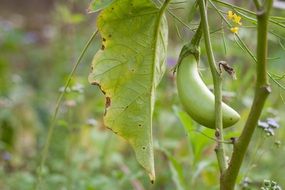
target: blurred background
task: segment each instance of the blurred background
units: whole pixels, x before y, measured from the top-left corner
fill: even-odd
[[[193,1],[173,1],[169,9],[175,16],[168,14],[169,31],[169,50],[166,73],[157,91],[156,104],[153,124],[155,148],[156,182],[151,184],[146,174],[136,161],[131,147],[121,138],[114,135],[102,123],[105,99],[99,88],[91,85],[87,81],[92,58],[100,46],[101,40],[99,36],[92,44],[85,55],[71,83],[60,110],[43,175],[43,189],[68,190],[124,190],[128,189],[143,190],[158,190],[218,189],[218,168],[214,151],[215,143],[212,139],[214,131],[205,129],[190,119],[183,110],[178,100],[174,76],[172,72],[181,48],[191,37],[194,33],[188,28],[195,29],[199,21],[199,16],[190,14]],[[86,14],[90,0],[27,0],[23,1],[0,0],[0,190],[29,190],[34,188],[37,179],[36,175],[51,118],[55,108],[56,101],[75,62],[85,44],[95,30],[97,13]],[[285,76],[285,20],[278,17],[285,17],[284,2],[278,1],[272,13],[283,27],[271,23],[269,39],[269,70],[275,81],[271,80],[272,92],[267,102],[238,179],[237,189],[259,189],[265,179],[276,181],[281,187],[285,188],[284,174],[285,166],[284,130],[285,120],[285,88]],[[209,6],[209,11],[213,45],[216,59],[226,61],[235,69],[237,81],[224,74],[224,100],[241,113],[242,119],[232,128],[225,130],[226,139],[240,135],[252,102],[255,77],[253,59],[238,45],[234,36],[226,26],[213,7]],[[243,24],[239,31],[240,37],[254,53],[256,44],[256,29],[254,24],[241,14]],[[203,43],[201,43],[202,59],[200,70],[204,81],[211,87],[211,75],[207,63]],[[252,1],[226,1],[253,10]],[[215,2],[215,4],[225,15],[229,9]],[[231,145],[226,145],[227,155],[231,153]],[[189,23],[190,17],[195,19]]]

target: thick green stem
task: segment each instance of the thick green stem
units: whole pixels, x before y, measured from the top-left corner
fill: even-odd
[[[216,122],[215,120],[216,127],[216,131],[217,145],[215,150],[221,174],[226,170],[228,166],[225,153],[223,141],[224,141],[223,131],[222,120],[222,111],[221,107],[222,97],[222,78],[219,74],[219,78],[217,81],[215,87],[214,85],[215,100],[215,104]]]
[[[255,129],[257,125],[258,120],[260,116],[265,102],[271,90],[268,82],[267,73],[267,57],[268,47],[267,38],[268,28],[269,14],[273,4],[273,0],[266,0],[265,5],[258,9],[257,18],[257,25],[258,35],[257,42],[257,60],[256,69],[257,79],[256,83],[255,94],[252,106],[244,128],[241,135],[238,140],[234,146],[232,157],[228,168],[222,176],[221,181],[221,190],[233,190],[235,185],[236,180],[242,163],[247,149]]]
[[[210,36],[208,21],[206,6],[206,4],[205,0],[200,0],[198,1],[199,5],[200,14],[201,18],[202,28],[204,36],[205,44],[208,60],[210,67],[213,79],[214,86],[215,102],[215,117],[216,135],[218,143],[217,145],[216,152],[217,157],[220,170],[221,174],[222,173],[226,170],[227,166],[227,165],[223,143],[222,142],[224,141],[223,134],[222,113],[222,81],[221,74],[219,73],[216,65],[211,43]]]
[[[260,4],[259,0],[254,0],[254,3],[257,9],[259,10],[261,7],[261,2]]]

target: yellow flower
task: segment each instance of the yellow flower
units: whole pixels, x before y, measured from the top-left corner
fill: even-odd
[[[240,23],[241,17],[235,14],[233,16],[233,21],[238,24],[241,25],[242,25],[241,21]]]
[[[229,30],[231,30],[231,32],[237,34],[239,30],[239,27],[233,27]]]
[[[234,15],[232,11],[228,11],[228,18],[231,20],[232,19]]]

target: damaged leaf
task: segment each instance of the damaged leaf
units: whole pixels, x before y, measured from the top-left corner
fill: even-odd
[[[164,71],[164,65],[166,58],[168,29],[166,20],[164,16],[164,9],[160,9],[149,0],[116,0],[100,13],[97,20],[97,25],[102,38],[102,48],[95,54],[92,64],[93,71],[89,76],[89,82],[100,86],[106,97],[106,111],[104,117],[104,124],[115,133],[126,139],[132,146],[135,152],[137,160],[145,169],[149,174],[151,181],[155,179],[153,150],[152,129],[152,116],[154,107],[155,93],[155,89],[163,75]]]

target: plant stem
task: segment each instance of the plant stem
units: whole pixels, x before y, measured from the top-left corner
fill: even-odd
[[[261,7],[261,2],[260,4],[259,0],[254,0],[254,3],[258,11]]]
[[[257,17],[257,30],[258,34],[257,41],[257,59],[256,70],[257,78],[253,103],[250,112],[243,130],[241,135],[238,140],[234,145],[232,157],[228,168],[222,176],[221,181],[221,190],[233,190],[235,185],[236,180],[242,163],[247,149],[260,116],[265,102],[271,90],[268,82],[267,73],[267,57],[268,45],[267,38],[268,28],[269,14],[273,4],[273,0],[267,0],[262,8],[258,10]]]
[[[178,63],[176,66],[178,66],[184,57],[188,56],[189,54],[193,54],[195,57],[197,61],[197,63],[199,63],[200,55],[200,42],[202,35],[202,28],[201,21],[196,31],[191,40],[191,41],[184,45],[181,51],[179,56]]]
[[[43,149],[39,167],[37,173],[37,178],[35,190],[39,190],[41,189],[42,181],[42,171],[46,161],[49,147],[51,142],[52,135],[56,125],[55,124],[57,117],[58,112],[63,98],[69,85],[74,74],[76,70],[86,51],[97,34],[98,32],[98,30],[96,30],[92,35],[88,41],[83,49],[69,75],[63,90],[57,99],[56,104],[55,110],[53,115],[51,121],[48,131],[47,136]]]
[[[221,174],[222,173],[227,169],[227,163],[225,157],[225,152],[224,147],[222,142],[224,141],[223,134],[222,112],[222,78],[220,73],[219,73],[216,65],[211,43],[210,36],[208,21],[206,6],[205,0],[200,0],[198,1],[200,13],[203,32],[204,36],[205,44],[208,60],[210,67],[213,79],[214,86],[215,102],[215,116],[216,136],[218,143],[217,141],[216,153],[220,170]]]

